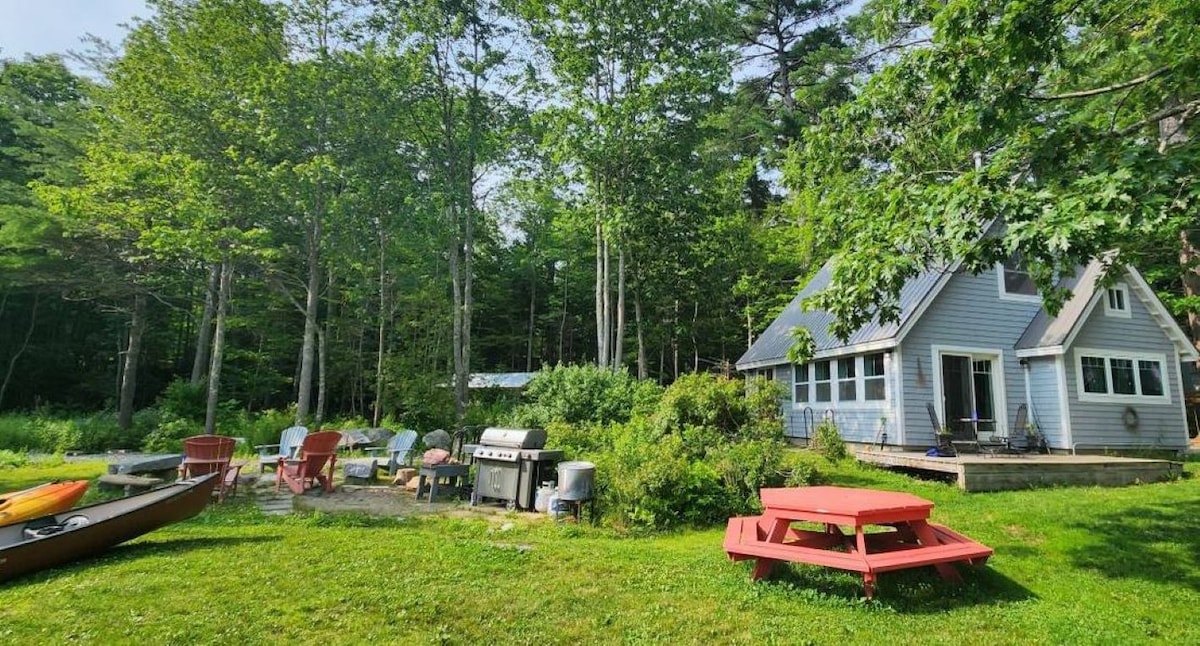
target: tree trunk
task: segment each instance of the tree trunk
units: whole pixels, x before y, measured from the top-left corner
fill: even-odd
[[[388,298],[386,259],[387,234],[385,225],[380,220],[379,229],[380,233],[379,254],[379,318],[377,334],[377,343],[374,399],[372,415],[372,425],[377,427],[381,425],[384,379],[384,366],[386,334],[390,317]]]
[[[1183,294],[1186,299],[1200,295],[1200,253],[1193,244],[1191,232],[1186,227],[1179,232],[1180,252],[1179,256]],[[1159,152],[1165,154],[1169,148],[1186,142],[1188,138],[1182,114],[1160,120],[1158,124],[1159,130]],[[1194,311],[1188,311],[1188,330],[1195,348],[1200,349],[1200,314]],[[1176,99],[1169,104],[1179,104]]]
[[[212,326],[215,307],[215,295],[219,288],[221,266],[218,262],[210,266],[209,278],[206,285],[205,300],[201,320],[198,326],[195,350],[190,382],[193,386],[199,384],[203,378],[208,359],[209,350],[212,342]]]
[[[28,347],[31,338],[36,324],[39,301],[39,296],[35,291],[34,300],[30,312],[29,324],[20,347],[15,349],[13,355],[10,357],[3,382],[0,385],[0,410],[2,410],[5,394],[9,384],[17,362]]]
[[[457,226],[455,226],[455,232],[452,238],[449,256],[452,287],[453,314],[452,321],[453,328],[452,347],[454,375],[456,424],[460,424],[465,417],[465,403],[468,377],[463,359],[463,286],[461,280],[461,252]],[[448,206],[448,222],[457,223],[454,206]]]
[[[118,414],[118,425],[121,430],[126,431],[131,428],[137,381],[137,375],[143,336],[146,324],[146,295],[140,291],[135,295],[127,350],[125,357],[120,392]]]
[[[606,357],[607,351],[605,342],[604,321],[604,284],[603,280],[604,274],[604,247],[601,221],[598,215],[595,224],[595,241],[596,261],[594,290],[595,294],[595,317],[597,341],[597,364],[601,367],[606,366]]]
[[[318,326],[317,330],[318,352],[318,380],[316,410],[314,420],[314,427],[319,429],[322,425],[326,408],[327,360],[326,348],[328,320],[324,327]]]
[[[233,263],[231,259],[227,258],[222,261],[218,293],[214,335],[208,376],[205,430],[206,434],[216,434],[216,417],[225,340],[226,324],[231,288],[233,269]]]
[[[302,425],[310,413],[316,346],[318,320],[319,294],[321,279],[321,271],[319,262],[318,243],[320,236],[320,221],[315,215],[310,227],[307,258],[308,264],[308,278],[306,287],[305,320],[300,374],[298,382],[296,425]]]
[[[635,290],[634,295],[635,323],[637,339],[637,373],[638,379],[643,380],[648,379],[648,360],[646,350],[644,331],[644,322],[642,310],[640,290]]]
[[[615,371],[623,368],[626,301],[626,267],[624,245],[620,244],[618,251],[617,304],[615,314],[616,322],[612,365]]]
[[[460,393],[462,399],[459,407],[462,411],[462,416],[457,419],[457,428],[462,429],[465,423],[465,414],[470,401],[469,378],[471,368],[471,352],[473,305],[473,285],[474,207],[473,196],[470,190],[466,196],[467,202],[465,210],[464,237],[463,297],[462,328],[462,356],[463,386]],[[469,172],[474,173],[474,161],[468,167]]]
[[[530,281],[531,289],[527,325],[527,341],[525,371],[531,373],[533,362],[533,350],[535,334],[536,314],[537,278],[536,271],[534,271]]]

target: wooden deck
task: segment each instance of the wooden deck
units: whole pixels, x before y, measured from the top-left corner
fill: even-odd
[[[992,491],[1026,489],[1031,487],[1061,485],[1088,486],[1092,485],[1115,486],[1171,480],[1180,477],[1183,463],[1168,460],[1129,458],[1092,455],[1048,455],[1032,454],[991,456],[970,454],[953,457],[931,457],[919,452],[881,451],[860,450],[853,453],[859,461],[879,466],[954,474],[959,487],[967,491]]]

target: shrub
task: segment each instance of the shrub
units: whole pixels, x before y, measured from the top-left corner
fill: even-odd
[[[82,442],[82,434],[77,424],[72,420],[37,419],[36,425],[38,440],[38,448],[51,453],[61,453],[67,450],[79,448]]]
[[[836,461],[846,458],[849,454],[845,444],[835,424],[829,421],[821,421],[814,431],[814,439],[817,451],[830,461]]]
[[[142,445],[142,450],[150,453],[163,452],[177,452],[182,451],[182,440],[193,435],[202,434],[204,430],[203,423],[184,419],[175,419],[165,421],[147,435]]]
[[[661,388],[652,382],[639,381],[626,372],[603,369],[593,365],[575,366],[560,366],[545,368],[534,377],[527,388],[521,405],[516,408],[506,422],[515,426],[543,428],[553,422],[564,422],[569,424],[590,423],[626,422],[636,415],[652,409],[661,395]]]
[[[6,449],[0,449],[0,468],[12,468],[24,466],[28,463],[28,455],[24,452],[19,452]]]
[[[159,396],[156,405],[164,418],[171,419],[184,419],[201,422],[205,420],[207,412],[207,384],[203,382],[196,384],[191,384],[189,380],[181,379],[176,379],[169,384]]]
[[[680,436],[666,436],[654,441],[655,432],[642,423],[634,422],[614,428],[614,448],[603,465],[611,474],[604,487],[602,502],[616,524],[635,529],[663,530],[683,525],[702,525],[727,518],[730,506],[719,474],[707,463],[689,460],[682,449]]]
[[[729,501],[730,511],[734,514],[750,513],[759,509],[759,492],[761,488],[782,486],[788,474],[784,467],[783,442],[768,440],[748,440],[720,446],[712,451],[712,463],[721,476]]]
[[[27,415],[13,414],[0,415],[0,450],[19,451],[41,449],[35,420]]]

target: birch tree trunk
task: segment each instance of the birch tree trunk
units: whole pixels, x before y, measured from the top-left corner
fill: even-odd
[[[614,350],[611,364],[614,370],[623,369],[625,319],[626,307],[626,267],[624,246],[618,241],[619,246],[618,251],[617,303],[615,315],[616,319],[614,345]]]
[[[193,386],[199,384],[203,378],[208,362],[209,351],[212,341],[212,326],[215,307],[215,295],[219,288],[220,274],[221,268],[219,263],[215,263],[210,266],[209,276],[206,286],[204,307],[198,329],[190,382]]]
[[[461,261],[458,235],[453,235],[449,255],[453,302],[453,325],[452,348],[455,383],[455,404],[456,422],[460,423],[465,416],[465,407],[468,376],[462,352],[463,342],[463,285],[461,281]],[[448,206],[448,222],[457,222],[454,206]]]
[[[605,367],[607,352],[604,329],[604,263],[603,259],[604,249],[601,219],[598,214],[595,224],[595,239],[596,261],[594,290],[595,294],[595,318],[597,341],[597,364],[601,367]]]
[[[319,292],[321,279],[318,248],[317,247],[321,232],[319,217],[314,216],[310,226],[307,255],[308,273],[306,288],[305,319],[300,373],[298,383],[296,425],[301,425],[310,414],[318,321]]]
[[[146,295],[140,291],[135,295],[127,350],[125,354],[119,400],[118,419],[118,425],[121,430],[128,430],[131,426],[137,382],[138,365],[141,351],[143,334],[145,329],[146,307]]]
[[[635,290],[634,295],[635,323],[637,339],[637,375],[639,380],[644,380],[648,378],[648,361],[644,333],[644,322],[642,312],[641,298],[640,291]]]
[[[219,394],[220,380],[225,342],[226,322],[232,282],[233,264],[231,259],[225,258],[221,264],[215,325],[208,376],[205,430],[206,434],[216,434],[216,417]]]
[[[372,415],[372,425],[376,427],[381,425],[384,378],[384,367],[386,336],[391,313],[388,298],[386,262],[386,255],[387,235],[386,228],[381,221],[379,225],[379,319],[378,323],[374,399]]]

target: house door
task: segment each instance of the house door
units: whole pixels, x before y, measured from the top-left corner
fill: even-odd
[[[957,435],[974,436],[976,423],[979,431],[990,432],[995,430],[997,417],[995,405],[994,370],[995,363],[992,357],[975,355],[941,354],[941,362],[944,421]],[[979,420],[974,422],[964,420]]]

